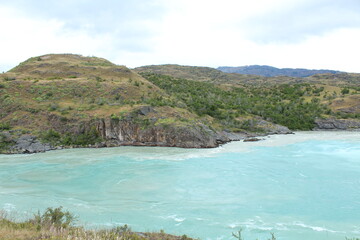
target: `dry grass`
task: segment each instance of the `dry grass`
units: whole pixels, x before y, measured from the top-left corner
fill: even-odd
[[[65,225],[61,221],[62,225],[59,225],[54,222],[44,221],[42,216],[38,215],[34,215],[34,218],[23,221],[16,221],[8,215],[6,211],[0,210],[0,240],[38,240],[42,239],[55,240],[126,240],[193,240],[185,235],[180,237],[164,233],[163,231],[157,232],[146,232],[142,233],[133,231],[126,225],[117,227],[110,229],[100,229],[96,230],[86,229],[82,227],[77,227]],[[59,208],[62,213],[64,212]]]

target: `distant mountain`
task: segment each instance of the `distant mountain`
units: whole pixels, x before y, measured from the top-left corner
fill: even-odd
[[[281,76],[298,77],[308,77],[317,74],[330,73],[334,74],[338,73],[342,73],[340,71],[328,70],[313,70],[297,68],[296,69],[290,68],[276,68],[271,66],[261,65],[249,65],[251,66],[232,67],[228,67],[226,66],[222,67],[218,67],[217,69],[226,73],[237,73],[242,74],[255,75],[269,77]]]

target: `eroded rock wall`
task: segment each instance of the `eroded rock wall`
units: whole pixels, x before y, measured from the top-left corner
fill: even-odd
[[[230,139],[210,129],[206,126],[202,124],[182,126],[170,125],[154,125],[146,127],[143,127],[138,124],[131,121],[124,120],[102,119],[97,124],[97,129],[101,136],[105,141],[106,146],[119,146],[123,145],[148,146],[166,146],[173,147],[196,148],[209,148],[216,147],[220,144],[231,141]]]

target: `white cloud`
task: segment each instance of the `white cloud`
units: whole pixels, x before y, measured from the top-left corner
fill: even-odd
[[[0,20],[3,24],[0,34],[0,71],[7,70],[30,57],[51,53],[74,53],[86,55],[93,55],[106,58],[116,63],[134,67],[143,65],[173,63],[178,64],[208,66],[214,67],[227,65],[236,66],[255,64],[271,65],[276,67],[323,68],[355,72],[360,72],[356,59],[360,52],[358,45],[360,41],[360,29],[355,26],[347,26],[348,17],[331,23],[337,28],[330,28],[318,34],[314,29],[305,29],[313,22],[319,22],[317,18],[308,18],[303,31],[313,33],[304,35],[297,41],[276,41],[276,37],[272,36],[272,41],[258,41],[253,39],[252,33],[273,25],[259,22],[251,23],[250,19],[275,19],[275,23],[280,22],[277,14],[291,12],[299,6],[309,7],[313,1],[307,0],[255,0],[251,1],[237,0],[225,0],[221,1],[209,0],[157,0],[156,4],[161,5],[161,16],[153,17],[149,12],[147,17],[132,18],[126,21],[119,19],[117,23],[105,21],[112,21],[116,18],[110,16],[102,20],[102,24],[106,24],[107,31],[94,31],[103,25],[99,24],[94,29],[91,24],[97,23],[95,18],[85,22],[91,26],[81,25],[68,28],[69,21],[58,14],[56,19],[52,19],[47,16],[33,17],[27,12],[21,12],[19,8],[0,7]],[[348,10],[354,1],[350,0],[346,0]],[[360,18],[360,14],[352,13],[354,19]],[[319,0],[318,4],[325,4],[326,0]],[[271,28],[263,37],[270,36]],[[331,0],[332,4],[337,7],[336,1]],[[318,16],[323,21],[327,16]],[[293,34],[287,29],[284,34]],[[117,11],[109,11],[110,15]],[[320,28],[321,24],[315,27]]]
[[[156,56],[151,64],[166,63],[175,63],[189,65],[197,65],[214,67],[227,65],[234,66],[257,64],[272,65],[277,67],[308,68],[316,69],[321,68],[331,69],[354,72],[360,72],[355,56],[360,53],[358,46],[360,28],[337,28],[325,33],[304,36],[301,41],[288,42],[266,41],[253,41],[248,30],[251,24],[244,27],[241,22],[263,14],[267,15],[273,12],[284,11],[290,8],[294,8],[294,4],[308,4],[309,1],[296,0],[291,2],[280,0],[269,1],[267,0],[247,1],[225,0],[220,2],[200,0],[196,1],[184,0],[175,5],[170,4],[168,13],[164,18],[161,26],[162,32],[156,40]],[[312,21],[308,20],[309,26]]]
[[[78,53],[86,55],[106,55],[106,50],[105,46],[111,46],[111,36],[104,35],[98,36],[91,36],[83,31],[70,31],[64,29],[64,23],[58,20],[52,19],[45,21],[27,18],[19,11],[15,9],[2,7],[0,10],[0,22],[4,23],[0,35],[0,53],[1,51],[0,63],[1,71],[7,70],[30,57],[51,53]]]

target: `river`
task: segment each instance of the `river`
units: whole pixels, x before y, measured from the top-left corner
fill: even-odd
[[[204,239],[234,239],[230,234],[242,228],[245,239],[269,239],[272,231],[278,240],[322,239],[331,240],[360,236],[360,132],[298,132],[293,135],[275,135],[258,142],[233,142],[214,149],[191,149],[148,147],[122,147],[102,149],[80,149],[62,150],[30,155],[0,155],[0,208],[14,216],[31,217],[33,213],[51,207],[61,206],[79,216],[78,224],[91,228],[109,227],[127,224],[135,231],[158,231],[162,229],[169,233]]]

